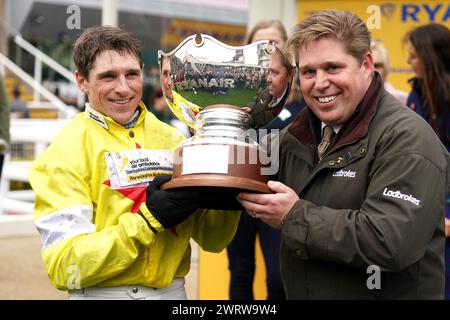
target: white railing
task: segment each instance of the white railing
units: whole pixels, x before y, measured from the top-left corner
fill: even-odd
[[[74,76],[74,74],[58,63],[50,57],[35,47],[27,41],[18,33],[14,38],[16,44],[17,44],[24,49],[34,56],[38,60],[45,63],[64,77],[71,82],[76,83]],[[40,82],[42,81],[37,81]]]
[[[5,66],[19,77],[31,87],[35,90],[38,91],[56,107],[60,112],[60,117],[64,118],[68,117],[67,113],[70,112],[71,107],[68,106],[62,101],[52,93],[42,86],[40,82],[39,82],[34,79],[13,62],[0,52],[0,63]]]
[[[13,155],[10,153],[18,153],[17,149],[12,148],[11,151],[6,154],[2,174],[0,185],[0,222],[3,215],[33,215],[34,193],[30,190],[21,190],[17,191],[11,190],[10,185],[12,181],[28,182],[28,172],[31,165],[32,161],[15,160],[18,155]],[[32,144],[33,146],[32,150],[33,154],[27,156],[35,159],[48,145],[56,135],[70,119],[11,119],[10,134],[11,132],[11,146],[15,145]],[[25,152],[22,148],[19,152]]]
[[[60,64],[27,41],[23,39],[20,33],[17,33],[14,38],[15,43],[35,57],[34,72],[34,80],[39,83],[43,82],[42,81],[42,63],[44,63],[64,77],[69,81],[75,85],[77,84],[73,73]],[[77,100],[77,104],[82,106],[84,99],[83,92],[79,91]],[[34,90],[34,101],[40,101],[40,94],[39,90]]]

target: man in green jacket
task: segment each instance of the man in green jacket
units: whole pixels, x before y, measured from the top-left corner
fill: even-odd
[[[6,152],[9,146],[10,138],[10,134],[9,130],[10,124],[10,116],[8,103],[6,94],[3,82],[3,79],[0,75],[0,179],[1,176],[4,158]]]
[[[443,299],[444,291],[444,204],[449,188],[449,155],[428,124],[384,90],[382,77],[375,71],[370,46],[371,37],[366,25],[355,15],[347,11],[326,10],[314,14],[298,24],[289,44],[295,51],[299,66],[301,89],[308,106],[280,136],[280,162],[278,182],[272,181],[268,184],[274,193],[268,195],[241,193],[238,197],[248,213],[274,227],[282,229],[281,268],[287,299]]]

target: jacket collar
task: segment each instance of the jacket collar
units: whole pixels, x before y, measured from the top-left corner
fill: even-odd
[[[91,107],[89,103],[85,103],[85,116],[107,130],[121,129],[125,129],[123,126],[119,124],[111,118],[102,114]],[[147,109],[144,103],[141,100],[138,106],[140,110],[140,114],[136,122],[135,126],[142,122],[146,115]]]
[[[380,75],[376,71],[371,83],[364,97],[349,120],[344,124],[336,137],[333,145],[332,150],[336,149],[343,145],[349,144],[362,138],[367,134],[369,125],[377,109],[378,102],[383,88],[383,81]],[[320,124],[321,122],[309,107],[301,111],[288,130],[292,135],[304,145],[317,144],[317,140],[314,133],[320,129]]]
[[[408,79],[408,83],[411,85],[412,89],[412,90],[419,91],[420,91],[419,79],[417,77],[413,77],[413,78]]]

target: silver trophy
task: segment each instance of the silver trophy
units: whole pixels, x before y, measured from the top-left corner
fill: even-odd
[[[158,52],[163,93],[172,112],[182,121],[195,131],[194,135],[175,150],[173,174],[172,180],[162,186],[163,190],[181,187],[202,186],[225,187],[267,193],[271,192],[266,183],[270,176],[264,173],[264,168],[269,167],[267,152],[257,143],[256,130],[271,122],[281,111],[289,94],[292,78],[287,82],[282,96],[278,98],[271,96],[267,80],[269,75],[271,59],[276,55],[285,54],[273,44],[266,41],[259,41],[245,46],[235,47],[224,44],[210,36],[201,34],[188,37],[170,53]]]

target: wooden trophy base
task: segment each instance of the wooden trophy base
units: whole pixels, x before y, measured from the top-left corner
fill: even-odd
[[[174,178],[170,181],[164,184],[161,188],[162,190],[166,190],[183,187],[221,187],[238,189],[242,191],[251,191],[263,193],[272,193],[267,184],[260,181],[239,177],[232,177],[224,175],[216,174],[194,174],[190,175],[187,175],[176,178]]]
[[[194,147],[186,145],[181,146],[177,149],[174,163],[172,180],[164,184],[160,189],[164,190],[183,187],[221,187],[238,189],[240,191],[250,191],[264,193],[273,193],[267,185],[270,176],[261,174],[261,170],[265,167],[259,159],[249,156],[253,152],[260,151],[254,146],[249,145],[221,144],[201,144],[193,146],[201,149],[201,154],[196,154],[194,159],[190,159],[187,155],[186,148]],[[208,165],[212,162],[222,167],[225,172],[217,173]],[[210,148],[229,149],[222,158],[216,155],[219,153]],[[195,169],[188,168],[190,162],[195,162]],[[242,158],[239,162],[238,156]],[[210,156],[204,156],[205,154]]]

